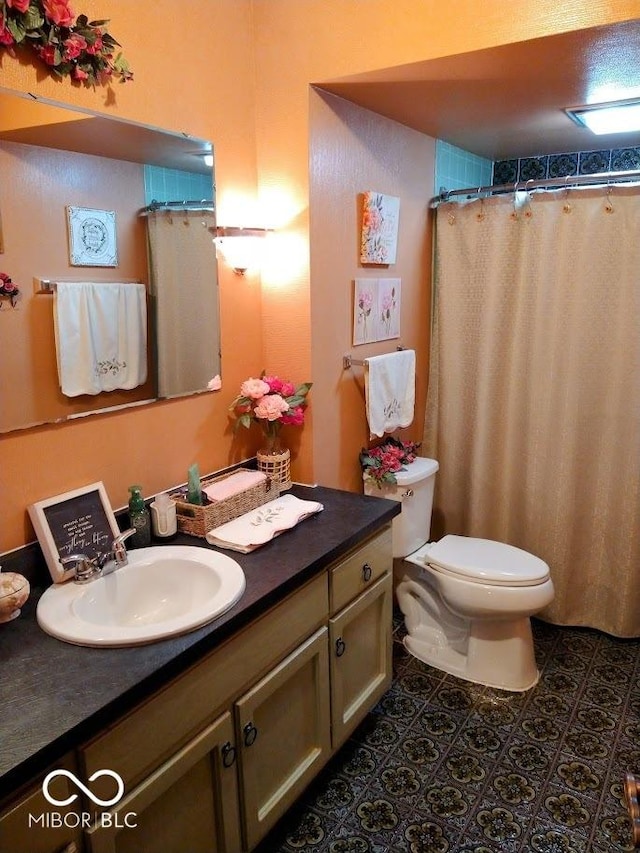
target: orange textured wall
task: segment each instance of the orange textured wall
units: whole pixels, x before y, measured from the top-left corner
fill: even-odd
[[[312,394],[312,431],[305,428],[295,473],[302,478],[315,477],[343,488],[354,484],[354,464],[362,431],[360,413],[341,409],[345,398],[335,371],[342,358],[342,335],[333,335],[331,325],[346,322],[344,317],[314,311],[314,299],[324,299],[327,286],[343,309],[342,291],[354,270],[345,268],[345,258],[353,258],[355,236],[349,217],[328,251],[336,263],[336,278],[327,275],[328,257],[322,259],[315,247],[309,259],[310,217],[341,218],[344,211],[330,200],[324,212],[309,206],[309,146],[316,129],[310,121],[310,85],[349,75],[637,17],[637,0],[570,0],[559,5],[555,0],[539,0],[519,4],[517,14],[506,14],[502,0],[457,0],[454,11],[436,0],[281,0],[255,0],[254,5],[256,84],[256,125],[259,195],[268,204],[276,198],[289,213],[286,232],[279,235],[283,247],[290,247],[290,257],[263,275],[263,322],[266,364],[276,373],[295,370],[318,383]],[[375,121],[353,140],[353,153],[360,148],[367,158],[376,142]],[[425,246],[419,242],[402,260],[413,266],[424,256]],[[387,191],[392,195],[396,172],[392,166],[385,176]],[[334,434],[335,409],[339,408],[340,436]],[[419,364],[426,365],[427,353],[418,351]],[[327,344],[321,351],[315,344],[316,339]],[[357,417],[359,426],[345,426]],[[402,147],[399,134],[393,144]],[[387,167],[394,161],[390,149]]]
[[[391,351],[398,344],[417,351],[415,423],[398,435],[406,439],[421,440],[426,399],[430,313],[430,269],[431,235],[427,200],[433,195],[435,140],[332,95],[312,92],[310,108],[310,237],[313,290],[311,295],[312,341],[312,373],[316,381],[314,388],[314,436],[315,476],[322,483],[360,491],[362,480],[357,454],[368,443],[369,433],[365,414],[363,367],[343,370],[342,355],[349,352],[359,359]],[[387,278],[400,278],[401,338],[353,348],[353,278]],[[396,262],[389,266],[359,265],[362,194],[366,189],[377,191],[400,198],[399,232]]]
[[[109,31],[119,40],[135,74],[134,83],[95,90],[42,76],[38,68],[2,56],[1,86],[23,92],[35,92],[46,98],[213,140],[215,145],[217,192],[220,211],[236,191],[254,197],[256,189],[254,102],[254,69],[251,61],[252,26],[250,0],[191,0],[177,5],[173,0],[154,0],[141,16],[141,4],[123,0],[76,0],[73,8],[93,19],[110,17]],[[188,466],[196,460],[204,473],[246,456],[251,445],[234,442],[228,430],[227,405],[248,370],[259,370],[262,365],[262,337],[259,280],[250,274],[242,280],[220,265],[220,294],[222,315],[223,391],[180,401],[167,401],[150,407],[7,434],[0,437],[0,492],[3,508],[0,530],[0,552],[35,539],[25,508],[30,502],[102,479],[114,507],[126,504],[128,484],[140,481],[148,495],[185,480]]]
[[[266,367],[298,379],[313,379],[311,336],[324,333],[332,318],[312,318],[311,295],[315,290],[314,269],[309,260],[309,85],[339,76],[637,17],[637,0],[537,0],[520,6],[517,15],[505,15],[503,0],[485,0],[480,14],[476,0],[459,0],[453,13],[436,0],[215,0],[153,0],[140,15],[141,4],[123,0],[78,0],[77,10],[93,18],[110,17],[112,34],[120,41],[135,73],[134,84],[95,91],[41,76],[34,67],[2,57],[2,86],[212,139],[215,143],[217,188],[221,223],[236,193],[260,197],[277,216],[279,256],[267,268],[261,284],[253,275],[240,280],[221,265],[223,392],[186,400],[5,436],[0,443],[0,494],[3,500],[0,551],[34,538],[24,510],[28,502],[102,478],[115,507],[125,503],[128,483],[141,481],[148,494],[184,479],[187,465],[196,458],[204,471],[243,455],[227,431],[226,407],[243,378]],[[315,430],[322,430],[322,406],[314,413],[315,429],[304,429],[295,473],[298,478],[313,476]],[[332,447],[332,467],[342,473],[353,468],[351,453],[345,453]],[[333,253],[353,252],[354,233],[341,233]],[[341,351],[325,353],[331,371]]]

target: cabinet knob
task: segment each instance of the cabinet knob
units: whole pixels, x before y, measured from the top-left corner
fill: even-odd
[[[227,768],[231,767],[234,763],[236,759],[236,750],[234,746],[228,741],[223,745],[221,750],[223,767]]]
[[[403,493],[402,493],[401,497],[405,498],[409,498],[414,496],[414,490],[409,488]]]
[[[366,583],[371,579],[372,573],[372,569],[369,563],[365,563],[362,568],[362,573],[363,579]]]
[[[243,730],[244,738],[244,745],[248,747],[252,745],[255,741],[258,733],[256,727],[250,722],[245,725]]]
[[[341,657],[344,653],[346,649],[346,645],[341,636],[336,640],[335,647],[335,652],[337,657]]]

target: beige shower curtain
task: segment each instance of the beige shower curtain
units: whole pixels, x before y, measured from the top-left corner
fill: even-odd
[[[162,210],[148,214],[149,248],[152,302],[156,325],[157,349],[158,397],[172,397],[206,389],[208,381],[220,371],[219,309],[217,287],[216,256],[209,227],[215,226],[214,214],[206,211],[187,210],[183,211]]]
[[[424,451],[439,460],[433,533],[450,532],[506,541],[540,556],[549,564],[556,592],[555,600],[540,616],[558,624],[594,627],[620,637],[640,636],[640,189],[614,186],[494,197],[464,204],[442,203],[437,209],[434,320]]]

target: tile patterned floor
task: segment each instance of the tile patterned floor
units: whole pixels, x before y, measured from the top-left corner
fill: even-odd
[[[448,676],[409,656],[401,642],[405,626],[396,615],[394,633],[394,685],[298,803],[260,846],[259,853],[483,853],[616,853],[633,850],[622,786],[625,771],[640,771],[640,640],[621,640],[587,629],[560,628],[534,620],[534,634],[541,679],[536,688],[521,695],[482,687]]]

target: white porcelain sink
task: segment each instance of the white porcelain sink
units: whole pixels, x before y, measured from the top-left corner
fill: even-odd
[[[192,546],[158,546],[129,551],[129,564],[105,576],[85,584],[69,581],[49,587],[38,602],[36,619],[44,631],[61,640],[84,646],[129,646],[147,643],[188,632],[212,621],[235,604],[243,594],[245,587],[245,576],[239,564],[230,557],[208,549]]]

